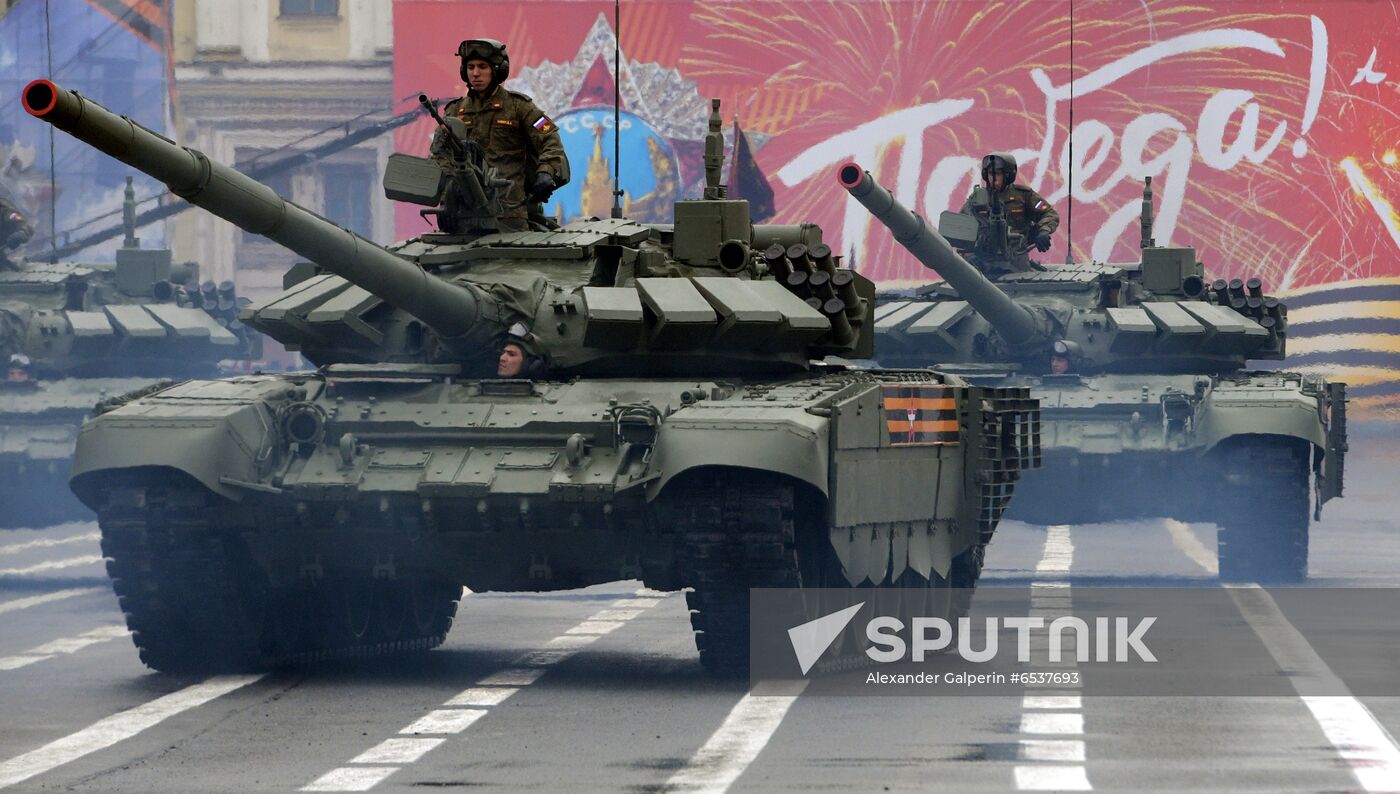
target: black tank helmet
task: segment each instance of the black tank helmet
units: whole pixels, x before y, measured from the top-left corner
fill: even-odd
[[[990,176],[993,171],[1001,170],[1006,176],[1003,185],[1009,185],[1014,182],[1017,174],[1018,166],[1015,157],[1009,153],[999,152],[994,152],[983,157],[981,161],[981,174],[984,184],[990,188],[991,182]]]
[[[461,59],[459,73],[463,83],[467,81],[466,65],[468,60],[473,58],[485,61],[492,66],[493,86],[504,82],[510,74],[510,65],[506,45],[501,41],[484,38],[465,40],[460,43],[456,54]]]

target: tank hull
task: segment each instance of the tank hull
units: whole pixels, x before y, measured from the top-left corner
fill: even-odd
[[[685,380],[472,381],[424,369],[333,368],[321,374],[188,382],[123,405],[88,422],[79,439],[72,487],[99,517],[118,591],[148,589],[167,565],[171,587],[197,558],[224,568],[246,614],[208,624],[225,642],[206,642],[199,621],[163,613],[173,599],[124,598],[131,626],[158,626],[135,637],[148,664],[166,670],[258,667],[322,655],[421,647],[441,642],[459,589],[542,592],[635,578],[660,591],[689,587],[703,662],[713,669],[737,669],[746,640],[717,627],[716,612],[745,632],[748,587],[908,583],[969,587],[1020,471],[1034,463],[1034,408],[1022,390],[981,388],[929,372],[842,372],[751,384]],[[413,614],[411,592],[438,593],[424,602],[424,620],[355,634],[329,625],[364,603],[366,615]],[[242,626],[240,638],[230,641],[216,625]],[[909,416],[915,400],[939,415]],[[305,603],[329,603],[324,612],[307,615]],[[148,579],[141,587],[122,571],[129,567]],[[192,657],[194,646],[215,649]]]
[[[1226,579],[1297,581],[1306,576],[1307,529],[1314,512],[1326,498],[1340,494],[1346,442],[1344,391],[1324,380],[1290,373],[1244,371],[1224,378],[1199,375],[1119,375],[1000,378],[993,383],[1026,387],[1041,404],[1043,467],[1024,476],[1008,518],[1039,524],[1090,523],[1149,518],[1215,523],[1221,529],[1220,570]]]
[[[159,383],[153,379],[129,378],[69,378],[17,384],[0,384],[0,503],[6,507],[0,513],[0,529],[39,527],[59,522],[92,518],[92,512],[75,497],[67,485],[79,428],[99,401]]]

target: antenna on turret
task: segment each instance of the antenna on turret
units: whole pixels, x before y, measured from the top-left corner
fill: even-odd
[[[133,177],[128,175],[125,179],[124,199],[122,212],[123,216],[124,239],[123,246],[127,248],[136,248],[140,246],[140,240],[135,236],[136,228],[136,208],[135,193],[133,185]]]
[[[613,77],[614,87],[614,153],[613,166],[614,172],[613,203],[611,211],[611,218],[618,219],[622,217],[621,198],[623,192],[620,186],[620,139],[621,135],[620,118],[620,0],[614,0],[614,73]]]
[[[1067,247],[1065,265],[1072,264],[1072,247],[1073,243],[1072,230],[1073,204],[1073,175],[1074,165],[1073,140],[1074,124],[1073,120],[1074,102],[1074,81],[1075,77],[1074,66],[1074,4],[1071,0],[1069,6],[1069,27],[1070,31],[1069,58],[1070,77],[1069,81],[1068,168],[1066,187],[1067,200],[1066,205],[1066,239]]]
[[[1146,176],[1143,191],[1141,215],[1141,233],[1140,248],[1156,247],[1153,237],[1153,226],[1154,218],[1153,195],[1151,186],[1152,176]]]
[[[704,194],[704,199],[721,199],[725,197],[725,189],[720,180],[723,166],[723,143],[722,120],[720,113],[720,98],[711,98],[711,114],[709,120],[709,127],[705,140],[704,166],[706,183]]]

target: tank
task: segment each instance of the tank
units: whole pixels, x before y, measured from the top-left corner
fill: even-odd
[[[112,264],[48,263],[0,254],[0,363],[8,368],[0,386],[0,505],[0,528],[33,527],[92,515],[67,489],[71,458],[81,422],[98,402],[172,378],[216,374],[220,360],[257,357],[262,338],[237,322],[238,303],[231,284],[200,283],[196,264],[173,262],[169,249],[142,248],[134,233],[134,197],[128,180],[125,211],[126,237]],[[27,224],[12,234],[1,231],[15,247],[29,237]],[[0,195],[8,220],[17,211],[12,201]]]
[[[310,263],[285,292],[244,311],[243,322],[301,351],[317,371],[189,381],[116,404],[83,426],[71,485],[98,515],[110,573],[144,663],[167,672],[247,669],[349,655],[430,648],[444,641],[463,586],[475,591],[549,591],[635,578],[663,592],[685,588],[702,666],[725,675],[747,669],[749,588],[905,585],[949,615],[965,612],[989,541],[1020,474],[1038,455],[1035,405],[1021,388],[973,387],[956,375],[851,368],[828,357],[869,358],[873,342],[874,285],[839,265],[814,224],[754,225],[744,201],[727,199],[718,178],[723,158],[718,102],[713,103],[705,156],[705,197],[675,204],[674,224],[643,225],[624,218],[586,219],[555,229],[499,234],[494,222],[498,181],[475,148],[461,145],[446,163],[394,154],[384,177],[389,198],[420,203],[443,229],[384,248],[340,228],[198,152],[180,147],[44,80],[25,89],[27,111],[168,184],[189,202],[297,252]],[[522,373],[502,361],[507,341],[525,351]]]
[[[1296,373],[1249,369],[1249,362],[1284,358],[1288,309],[1277,298],[1265,295],[1259,278],[1208,281],[1192,248],[1159,246],[1153,241],[1151,179],[1144,188],[1140,262],[1041,265],[1028,272],[1008,273],[996,254],[1020,248],[1004,227],[953,212],[943,213],[937,232],[895,200],[854,162],[841,167],[837,176],[843,187],[891,230],[896,240],[943,280],[902,294],[882,294],[875,321],[879,362],[894,367],[931,366],[981,384],[1029,388],[1042,405],[1044,466],[1023,479],[1012,517],[1040,524],[1079,523],[1150,517],[1218,524],[1218,574],[1227,581],[1297,582],[1306,578],[1310,523],[1326,502],[1342,494],[1346,442],[1346,385]]]

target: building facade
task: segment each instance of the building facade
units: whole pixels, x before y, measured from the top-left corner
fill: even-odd
[[[392,0],[175,0],[173,16],[176,88],[175,123],[180,142],[243,170],[317,147],[392,115]],[[386,240],[393,235],[393,209],[380,188],[380,175],[393,146],[392,135],[384,134],[263,180],[283,196],[371,239]],[[283,274],[297,257],[257,236],[246,234],[206,213],[195,211],[179,215],[172,228],[176,258],[200,262],[203,278],[235,280],[239,294],[257,299],[281,288]]]

